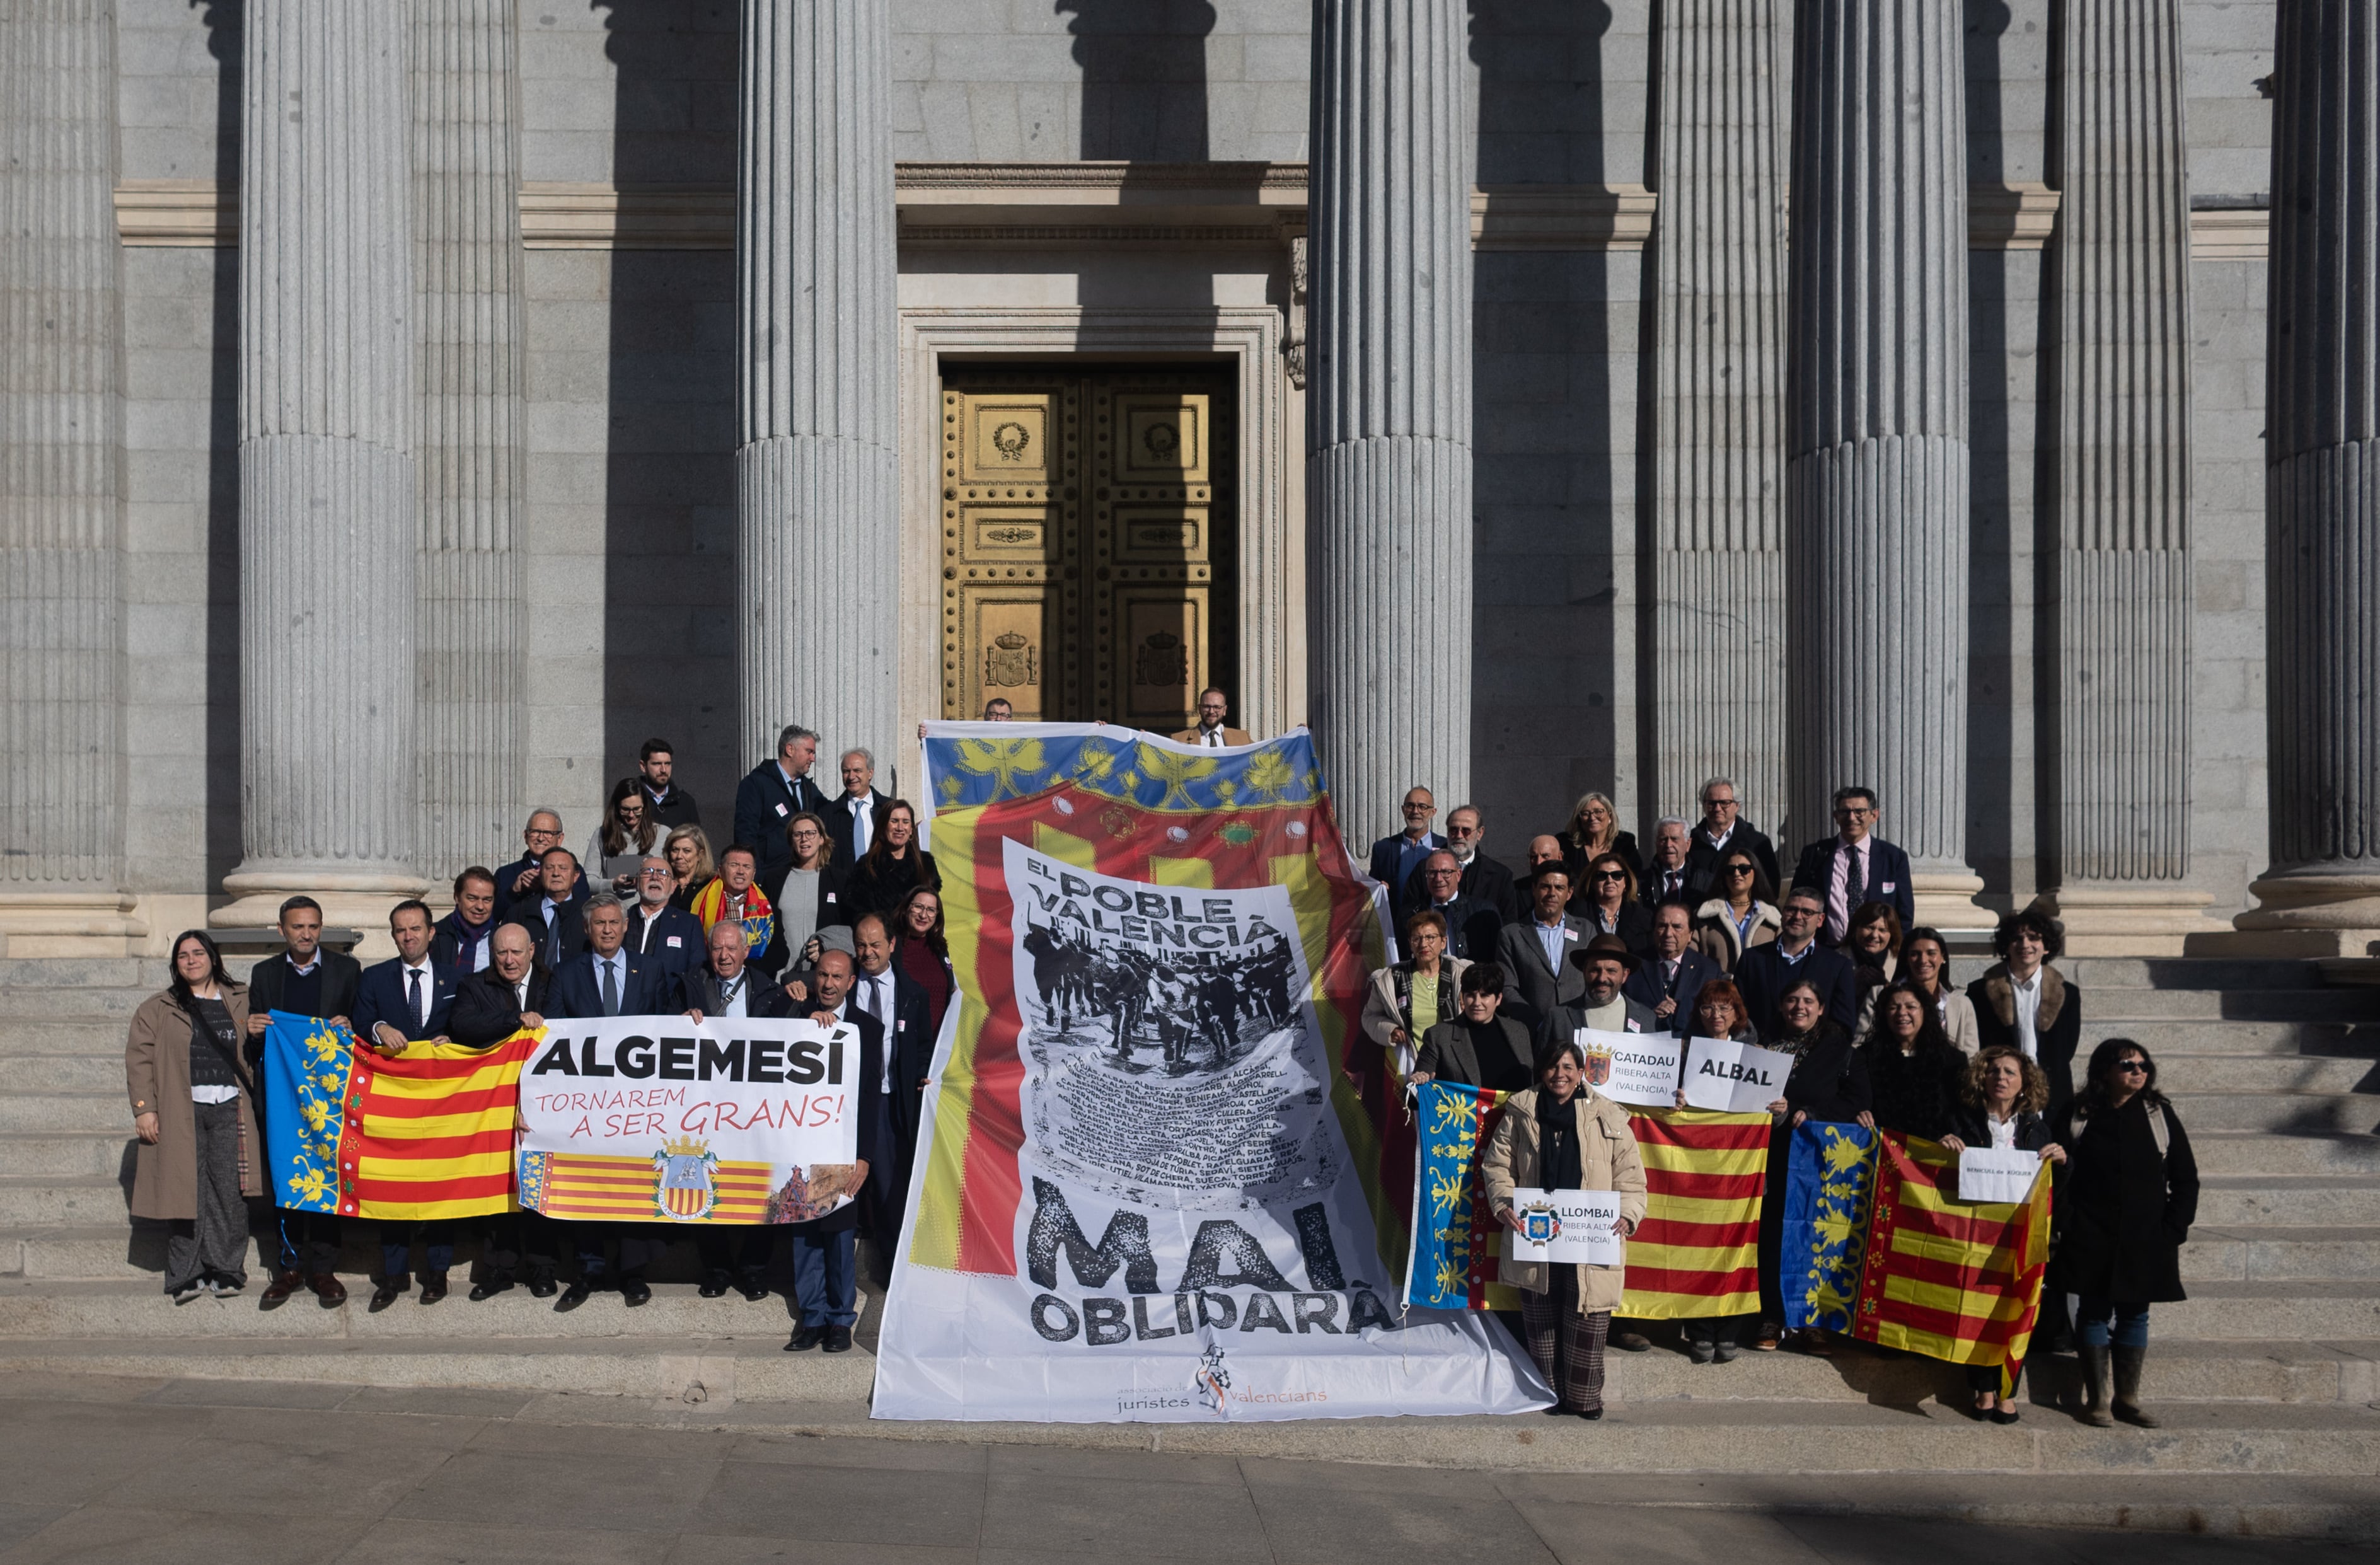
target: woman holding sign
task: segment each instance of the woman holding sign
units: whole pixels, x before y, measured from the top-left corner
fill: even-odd
[[[1625,1109],[1585,1085],[1584,1052],[1573,1039],[1550,1040],[1536,1052],[1536,1086],[1511,1096],[1480,1164],[1486,1193],[1499,1220],[1517,1232],[1526,1232],[1515,1192],[1599,1191],[1619,1194],[1615,1235],[1624,1240],[1645,1216],[1647,1181]],[[1625,1264],[1507,1261],[1500,1266],[1502,1280],[1521,1291],[1526,1347],[1558,1398],[1553,1411],[1593,1420],[1602,1417],[1603,1359],[1610,1316],[1625,1293]],[[1540,1199],[1526,1205],[1541,1210],[1548,1204]]]
[[[2049,1095],[2046,1076],[2014,1046],[2001,1045],[1986,1048],[1966,1067],[1959,1102],[1951,1116],[1951,1133],[1939,1137],[1942,1146],[1955,1154],[1964,1154],[1969,1148],[2034,1152],[2053,1166],[2066,1161],[2066,1150],[2054,1140],[2043,1114]],[[2012,1396],[2000,1397],[2001,1369],[1995,1365],[1969,1365],[1966,1377],[1973,1395],[1973,1416],[2004,1425],[2017,1423],[2019,1415]]]
[[[1696,995],[1690,1037],[1757,1044],[1757,1030],[1752,1025],[1740,990],[1731,980],[1721,978],[1707,982]],[[1694,1364],[1732,1363],[1739,1355],[1739,1336],[1747,1316],[1734,1315],[1682,1318],[1679,1322],[1689,1357]],[[1682,1085],[1676,1093],[1676,1107],[1689,1108]]]

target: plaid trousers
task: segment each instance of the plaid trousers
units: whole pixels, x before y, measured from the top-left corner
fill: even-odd
[[[1520,1296],[1526,1348],[1562,1406],[1578,1411],[1596,1411],[1603,1406],[1604,1359],[1610,1318],[1609,1310],[1582,1314],[1575,1308],[1573,1290],[1560,1287],[1545,1295],[1524,1292]]]

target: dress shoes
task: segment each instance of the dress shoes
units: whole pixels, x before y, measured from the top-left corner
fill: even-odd
[[[705,1299],[715,1299],[723,1297],[730,1289],[730,1277],[725,1271],[708,1271],[705,1275],[698,1288],[698,1296]]]
[[[443,1272],[425,1273],[419,1302],[423,1305],[434,1304],[443,1300],[448,1294],[447,1274]]]
[[[1620,1351],[1631,1353],[1642,1353],[1649,1351],[1652,1346],[1650,1340],[1641,1333],[1633,1331],[1611,1332],[1609,1339],[1609,1346]]]
[[[597,1285],[595,1280],[582,1277],[573,1281],[561,1294],[554,1306],[556,1312],[568,1312],[576,1309],[585,1303]]]
[[[827,1328],[823,1344],[824,1351],[828,1353],[842,1353],[849,1351],[853,1344],[852,1328],[846,1326],[833,1325]]]
[[[552,1271],[540,1270],[532,1272],[528,1286],[532,1297],[541,1299],[552,1297],[558,1291],[559,1285]]]
[[[303,1275],[296,1269],[275,1270],[270,1282],[260,1293],[260,1308],[267,1310],[277,1308],[296,1293],[306,1283]]]
[[[323,1308],[334,1308],[346,1304],[348,1293],[343,1283],[332,1273],[326,1271],[308,1275],[304,1283],[317,1297]]]
[[[736,1283],[737,1290],[747,1302],[759,1303],[764,1302],[770,1297],[771,1292],[765,1273],[745,1273]]]
[[[471,1288],[468,1297],[472,1302],[481,1302],[511,1290],[516,1285],[513,1277],[507,1272],[493,1272]]]
[[[409,1274],[401,1274],[395,1277],[382,1279],[376,1285],[369,1305],[369,1310],[373,1313],[384,1310],[411,1290]]]
[[[637,1307],[647,1304],[652,1296],[650,1288],[642,1277],[631,1274],[621,1277],[619,1290],[627,1307]]]
[[[827,1328],[822,1327],[803,1326],[794,1332],[784,1350],[788,1352],[805,1352],[818,1347],[827,1335]]]

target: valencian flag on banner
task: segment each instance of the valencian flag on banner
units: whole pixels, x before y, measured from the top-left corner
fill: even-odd
[[[502,1212],[514,1208],[514,1132],[520,1071],[542,1035],[525,1032],[486,1049],[418,1041],[392,1058],[358,1047],[348,1030],[331,1022],[275,1011],[264,1039],[267,1146],[275,1204],[296,1209],[388,1219],[447,1219]]]
[[[1768,1115],[1632,1109],[1631,1121],[1647,1176],[1648,1214],[1627,1244],[1625,1295],[1618,1314],[1645,1320],[1750,1314],[1758,1308],[1757,1240],[1770,1122]],[[1406,1297],[1412,1304],[1445,1308],[1517,1308],[1517,1294],[1500,1280],[1500,1231],[1488,1211],[1478,1160],[1502,1111],[1503,1094],[1429,1081],[1415,1089],[1415,1116],[1420,1149]]]
[[[1174,1422],[1524,1411],[1552,1400],[1531,1364],[1480,1316],[1396,1307],[1406,1202],[1382,1197],[1378,1118],[1345,1074],[1365,1054],[1358,1022],[1367,979],[1386,952],[1374,895],[1342,845],[1308,734],[1220,749],[1095,724],[929,724],[924,758],[957,1001],[948,1011],[927,1089],[906,1230],[882,1328],[872,1410],[875,1417]]]
[[[2012,1393],[2034,1328],[2050,1237],[2050,1180],[2039,1173],[2023,1203],[1962,1203],[1955,1195],[1956,1156],[1931,1141],[1841,1123],[1807,1122],[1794,1130],[1790,1150],[1779,1266],[1788,1327],[1816,1328],[1962,1365],[2001,1365],[2003,1391]]]

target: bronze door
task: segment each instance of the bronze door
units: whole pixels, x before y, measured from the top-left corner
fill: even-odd
[[[1097,719],[1165,732],[1191,725],[1199,690],[1228,679],[1235,633],[1231,589],[1233,406],[1228,372],[1200,368],[1074,370],[1050,367],[945,370],[942,440],[944,716],[976,718],[988,699],[1006,698],[1019,721]]]

